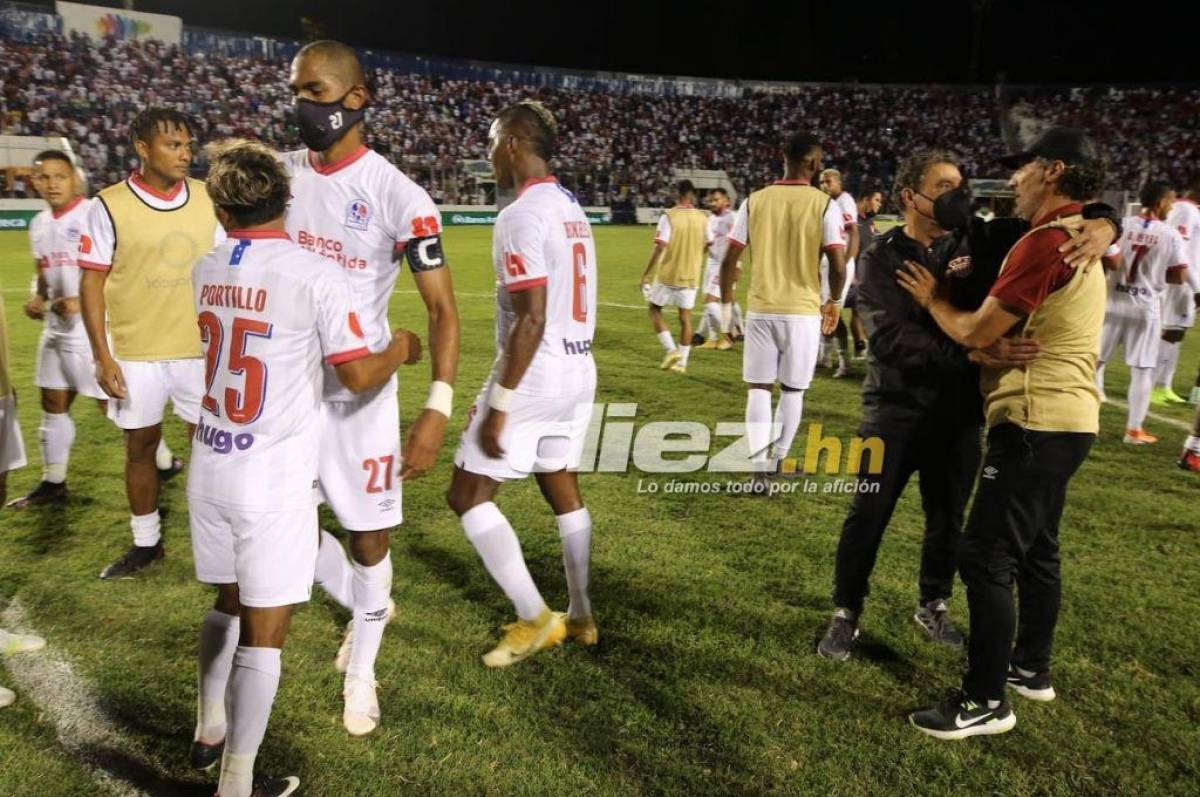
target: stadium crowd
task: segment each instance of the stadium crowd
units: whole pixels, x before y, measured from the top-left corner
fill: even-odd
[[[487,81],[443,79],[375,69],[370,132],[373,147],[430,188],[436,202],[471,204],[487,200],[472,176],[459,167],[463,159],[483,159],[485,121],[513,100],[533,94],[559,115],[562,134],[558,171],[586,204],[608,204],[623,196],[642,206],[667,205],[672,168],[723,169],[741,194],[771,180],[778,169],[775,140],[801,116],[827,144],[827,163],[841,170],[852,193],[869,184],[889,188],[899,154],[930,143],[951,144],[961,152],[968,175],[992,176],[989,166],[1004,149],[1001,118],[1020,127],[1063,122],[1110,133],[1101,142],[1111,162],[1112,187],[1138,186],[1148,174],[1178,178],[1184,164],[1200,156],[1200,135],[1179,116],[1200,102],[1200,89],[1104,88],[997,92],[984,87],[803,85],[791,93],[752,93],[742,97],[662,97],[636,93],[553,89]],[[80,152],[94,183],[104,186],[128,172],[134,161],[126,141],[130,118],[145,104],[175,105],[198,121],[203,137],[254,135],[280,148],[298,145],[282,61],[218,56],[154,42],[106,41],[47,34],[34,44],[0,39],[0,123],[5,134],[65,135]],[[9,185],[3,192],[15,196],[18,186]]]

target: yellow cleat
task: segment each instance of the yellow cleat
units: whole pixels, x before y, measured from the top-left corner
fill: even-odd
[[[568,639],[583,646],[593,646],[598,644],[599,638],[598,628],[592,615],[587,615],[581,619],[566,619],[566,631]]]
[[[709,339],[697,348],[701,349],[719,349],[719,342],[715,339]]]
[[[490,668],[507,667],[541,651],[558,646],[564,641],[567,635],[567,626],[560,615],[546,609],[533,621],[520,620],[503,626],[505,634],[496,647],[482,657],[483,663]]]
[[[733,343],[726,338],[722,338],[716,345],[715,348],[720,351],[730,350],[733,346]]]
[[[666,354],[660,365],[660,369],[667,370],[681,358],[681,354],[678,349],[674,349]]]
[[[682,374],[686,374],[687,370],[687,366],[681,363],[674,363],[668,370],[672,372]]]

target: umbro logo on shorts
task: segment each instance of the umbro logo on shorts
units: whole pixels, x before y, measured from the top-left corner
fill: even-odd
[[[388,613],[388,608],[386,607],[382,609],[365,613],[365,622],[378,622],[384,620]]]
[[[379,502],[377,504],[381,512],[385,512],[390,510],[396,503],[395,499],[390,499],[390,498]]]
[[[996,478],[1000,471],[994,466],[989,465],[983,468],[982,474],[982,478],[992,480]]]

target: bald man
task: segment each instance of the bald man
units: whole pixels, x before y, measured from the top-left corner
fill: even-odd
[[[353,615],[334,666],[345,674],[343,723],[351,735],[372,733],[380,720],[374,669],[385,626],[394,614],[388,532],[401,523],[401,481],[420,476],[434,465],[452,409],[453,386],[459,353],[459,324],[451,277],[442,249],[440,213],[427,192],[364,144],[364,118],[370,95],[361,63],[351,48],[338,42],[317,40],[301,49],[291,64],[289,85],[295,98],[296,119],[305,148],[283,155],[291,180],[292,201],[287,216],[286,230],[295,242],[342,265],[351,282],[356,316],[370,352],[382,351],[391,340],[387,307],[405,259],[427,310],[432,379],[427,402],[409,432],[401,455],[396,377],[381,388],[354,395],[327,372],[321,415],[320,486],[324,497],[350,538],[351,563],[337,538],[322,531],[315,581]]]

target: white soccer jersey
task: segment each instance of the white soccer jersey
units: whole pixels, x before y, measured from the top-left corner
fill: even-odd
[[[1131,305],[1147,317],[1157,317],[1160,309],[1160,296],[1166,287],[1167,271],[1187,266],[1182,238],[1176,230],[1159,220],[1141,216],[1124,218],[1122,236],[1119,242],[1123,263],[1110,297],[1110,306]]]
[[[1166,223],[1177,231],[1183,240],[1185,260],[1188,266],[1185,282],[1193,293],[1200,292],[1200,207],[1190,200],[1180,199],[1174,203],[1171,211],[1168,215]]]
[[[339,264],[351,282],[354,303],[367,344],[373,353],[385,349],[391,339],[387,307],[401,268],[401,249],[410,239],[434,236],[441,233],[440,213],[428,193],[377,153],[364,147],[337,163],[322,165],[308,149],[285,153],[283,158],[291,179],[292,199],[285,222],[291,238],[298,244]],[[354,397],[329,373],[326,380],[325,401],[348,401]]]
[[[591,350],[596,320],[597,265],[590,224],[574,196],[553,178],[528,183],[515,201],[499,213],[493,233],[493,258],[497,280],[497,366],[503,359],[503,348],[515,317],[509,295],[543,285],[547,290],[545,330],[538,351],[516,389],[519,393],[549,397],[571,396],[595,387],[596,378],[595,365]]]
[[[80,238],[92,201],[78,197],[60,211],[43,210],[30,221],[29,233],[32,252],[46,285],[50,305],[60,299],[79,297],[80,272],[77,261]],[[48,342],[63,351],[90,353],[90,346],[80,313],[76,313],[63,317],[47,308],[45,315]]]
[[[722,264],[728,248],[728,235],[732,231],[736,214],[732,209],[726,208],[723,212],[710,214],[708,225],[708,237],[710,244],[708,251],[708,260],[710,265],[714,265],[718,267]]]
[[[315,506],[319,442],[318,418],[322,389],[322,362],[334,365],[369,355],[353,314],[351,285],[342,270],[296,245],[282,232],[232,231],[229,238],[194,266],[193,283],[206,365],[205,390],[190,463],[189,496],[225,506],[248,510],[284,510]]]
[[[842,191],[835,200],[842,214],[843,222],[843,230],[849,230],[851,226],[857,224],[857,207],[854,197],[847,191]]]

